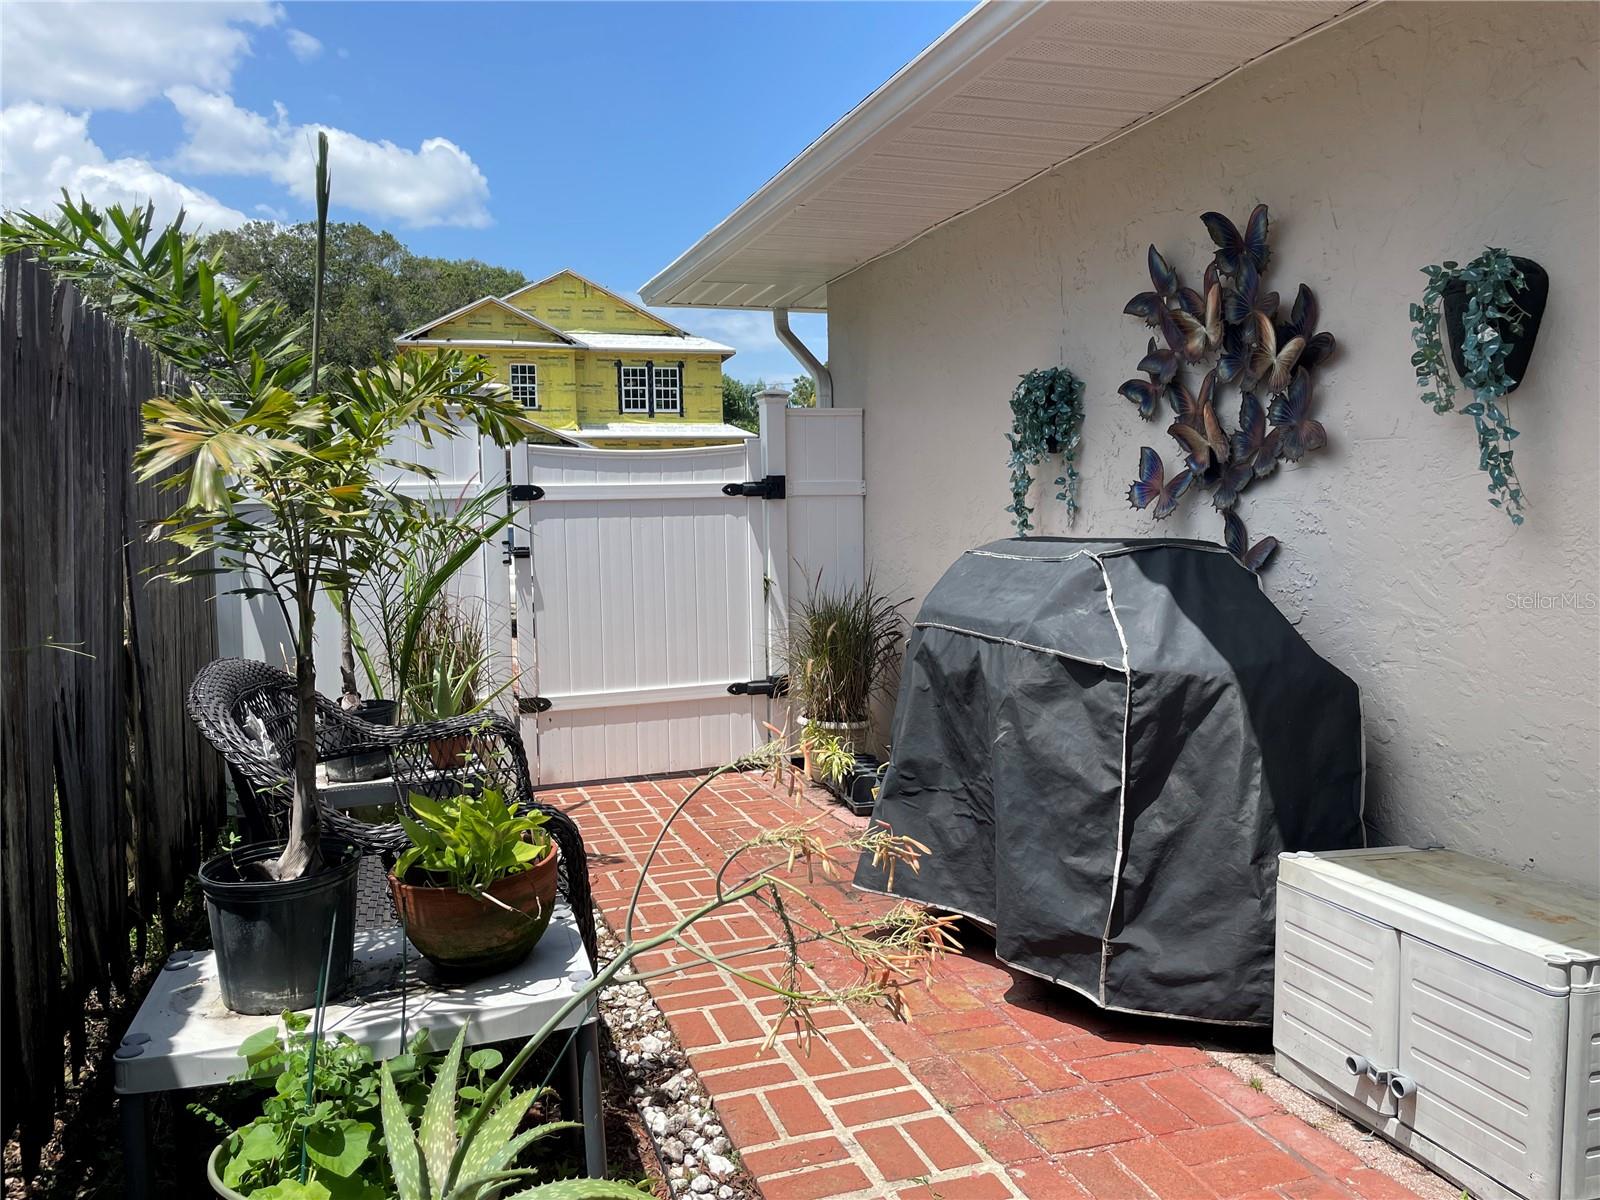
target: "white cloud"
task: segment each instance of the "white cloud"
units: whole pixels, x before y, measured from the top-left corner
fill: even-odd
[[[319,39],[310,34],[298,29],[290,28],[285,33],[288,46],[294,57],[303,63],[310,62],[322,53],[323,46]]]
[[[0,44],[0,81],[6,100],[35,100],[73,108],[133,110],[171,86],[191,85],[213,90],[229,88],[235,67],[249,51],[251,27],[273,26],[283,18],[280,6],[262,0],[242,0],[236,3],[6,3],[4,34]]]
[[[246,216],[208,194],[178,181],[143,159],[128,157],[109,159],[87,134],[87,114],[69,112],[59,107],[30,103],[15,104],[0,111],[0,207],[44,213],[52,212],[64,187],[74,198],[85,197],[98,206],[155,204],[157,224],[169,222],[180,209],[187,210],[189,227],[213,230],[242,224]]]
[[[180,85],[166,92],[182,120],[187,138],[174,159],[178,166],[203,173],[257,175],[273,179],[305,203],[314,200],[314,149],[316,133],[326,131],[330,144],[329,158],[334,204],[412,226],[445,225],[480,227],[489,224],[487,180],[468,154],[445,138],[426,138],[415,151],[387,141],[371,141],[349,132],[317,124],[293,125],[281,103],[270,118],[237,105],[229,96]]]

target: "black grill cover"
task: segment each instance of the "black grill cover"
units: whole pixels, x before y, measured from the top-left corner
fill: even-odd
[[[876,820],[929,845],[919,873],[895,871],[893,894],[971,916],[994,928],[998,956],[1013,966],[1068,986],[1110,1009],[1229,1023],[1270,1022],[1275,878],[1279,851],[1362,845],[1363,746],[1358,688],[1314,652],[1263,593],[1256,577],[1220,546],[1198,541],[1028,538],[997,542],[963,554],[927,596],[910,637],[892,732],[892,758],[875,807]],[[856,886],[887,892],[885,874],[862,859]]]

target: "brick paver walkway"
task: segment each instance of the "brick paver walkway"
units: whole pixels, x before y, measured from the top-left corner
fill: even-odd
[[[1104,1014],[1076,996],[1000,965],[981,943],[941,963],[932,982],[906,991],[911,1020],[900,1024],[882,1010],[830,1010],[817,1020],[830,1036],[805,1055],[789,1034],[763,1055],[762,1041],[778,1002],[756,988],[705,969],[650,984],[717,1106],[745,1163],[769,1200],[899,1197],[920,1200],[1083,1197],[1116,1200],[1242,1197],[1282,1200],[1389,1200],[1414,1194],[1288,1112],[1191,1044],[1192,1027]],[[654,930],[709,890],[726,850],[766,828],[820,817],[823,836],[843,838],[861,824],[841,809],[776,793],[754,776],[726,776],[695,800],[669,837],[641,904],[641,925]],[[640,861],[665,817],[693,780],[650,780],[544,792],[540,797],[573,813],[588,839],[596,902],[619,929]],[[766,944],[773,937],[763,914],[748,912],[701,924],[701,938],[722,950]],[[807,889],[844,921],[879,911],[886,901],[820,880]],[[823,955],[815,969],[836,984],[853,977],[852,964]]]

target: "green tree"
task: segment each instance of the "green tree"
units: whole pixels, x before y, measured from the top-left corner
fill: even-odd
[[[500,384],[486,384],[462,394],[456,381],[487,368],[486,361],[450,349],[435,355],[408,355],[361,369],[325,368],[315,303],[309,354],[280,304],[257,296],[257,279],[233,280],[177,222],[163,232],[153,229],[153,209],[100,211],[68,200],[55,219],[10,213],[0,225],[0,252],[31,251],[63,277],[97,284],[113,317],[188,376],[188,390],[155,397],[143,406],[144,436],[136,457],[141,476],[185,492],[181,506],[156,531],[195,557],[212,556],[212,570],[248,572],[259,582],[238,590],[275,599],[295,639],[296,689],[295,773],[288,844],[269,874],[288,881],[318,868],[320,815],[315,792],[314,598],[319,589],[349,594],[359,565],[384,535],[370,514],[392,494],[381,482],[384,472],[406,464],[394,458],[389,445],[403,428],[414,427],[424,439],[452,437],[467,420],[505,446],[531,429]],[[320,225],[329,201],[326,135],[318,143],[317,200]],[[312,243],[312,294],[320,300],[321,246]]]
[[[790,407],[815,407],[816,402],[815,385],[814,381],[808,373],[794,377],[790,391]]]
[[[757,397],[767,384],[762,380],[742,381],[723,375],[723,421],[751,432],[758,432],[758,412]]]
[[[332,366],[368,365],[391,356],[396,335],[487,295],[504,295],[526,282],[520,273],[472,259],[456,260],[414,255],[391,233],[375,231],[360,223],[332,223],[328,226],[322,321],[323,361]],[[202,240],[202,253],[219,258],[223,274],[233,279],[259,278],[253,301],[281,305],[280,335],[309,322],[313,298],[316,228],[311,222],[287,226],[257,220],[232,230],[213,233]]]

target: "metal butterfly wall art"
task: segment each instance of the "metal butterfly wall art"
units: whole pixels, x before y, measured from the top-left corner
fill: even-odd
[[[1333,334],[1319,330],[1315,295],[1301,283],[1286,314],[1279,293],[1268,288],[1264,274],[1271,259],[1269,207],[1258,203],[1240,227],[1220,212],[1206,212],[1200,217],[1214,247],[1198,289],[1188,287],[1154,244],[1146,252],[1151,288],[1133,297],[1123,310],[1158,330],[1163,346],[1152,337],[1138,368],[1147,378],[1127,380],[1117,391],[1137,406],[1142,419],[1153,419],[1164,396],[1175,417],[1167,429],[1182,453],[1182,467],[1168,479],[1162,455],[1148,446],[1141,447],[1138,476],[1128,490],[1130,503],[1161,521],[1177,510],[1190,491],[1207,491],[1224,524],[1224,544],[1251,572],[1263,570],[1280,546],[1270,535],[1250,546],[1238,507],[1247,488],[1275,472],[1281,462],[1297,463],[1329,442],[1325,426],[1313,416],[1313,371],[1326,364],[1338,347]],[[1238,425],[1230,430],[1219,420],[1222,388],[1232,385],[1239,387]],[[1194,391],[1183,375],[1189,365],[1206,371]]]

